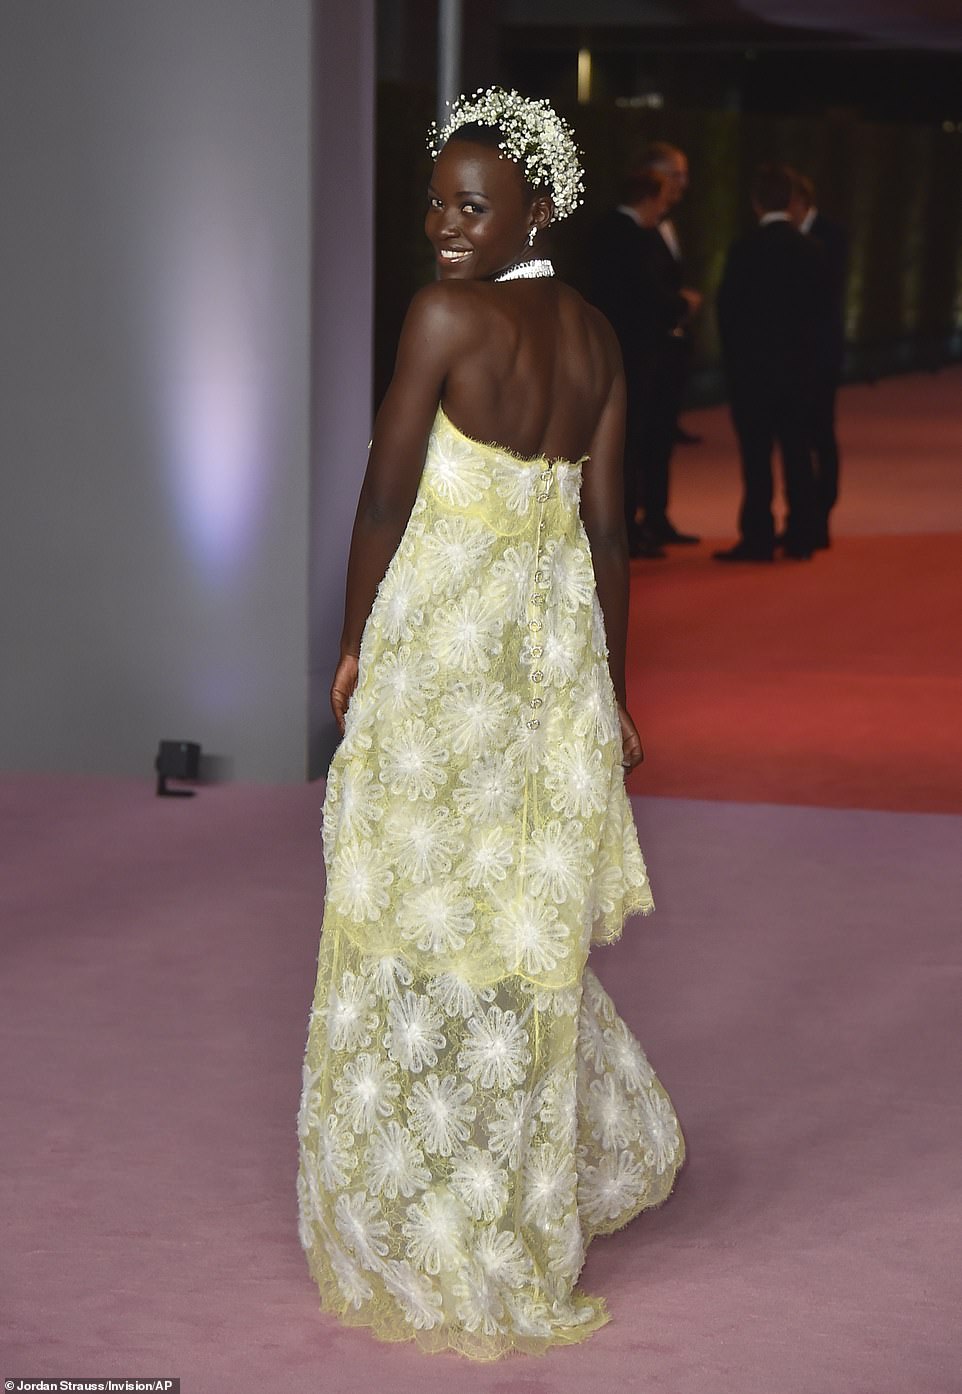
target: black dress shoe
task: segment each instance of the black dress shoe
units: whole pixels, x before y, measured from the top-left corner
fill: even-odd
[[[629,556],[633,558],[654,559],[664,559],[667,554],[652,534],[641,525],[634,523],[629,525],[628,530]]]
[[[773,562],[774,556],[773,550],[761,550],[749,547],[743,541],[727,549],[716,550],[712,554],[712,559],[723,562]]]
[[[652,534],[659,544],[664,546],[675,545],[697,545],[701,540],[699,536],[683,533],[676,529],[670,521],[667,520],[661,524],[650,529]]]
[[[787,533],[783,532],[776,535],[774,545],[776,550],[781,550],[786,557],[792,559],[808,559],[814,551],[829,546],[827,534],[824,534],[824,541],[821,540],[822,534],[817,531],[813,540],[805,543],[801,543]]]

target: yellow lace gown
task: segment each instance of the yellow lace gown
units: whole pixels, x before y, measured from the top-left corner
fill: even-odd
[[[453,1349],[480,1360],[582,1340],[608,1319],[604,1303],[575,1289],[588,1242],[666,1199],[684,1157],[684,1140],[669,1098],[586,960],[590,944],[617,939],[627,916],[652,910],[651,893],[623,780],[619,726],[587,537],[578,513],[582,463],[523,458],[464,436],[439,408],[410,522],[378,591],[362,640],[357,686],[328,778],[323,825],[327,893],[298,1124],[300,1238],[324,1308],[388,1341],[415,1338],[426,1351]]]

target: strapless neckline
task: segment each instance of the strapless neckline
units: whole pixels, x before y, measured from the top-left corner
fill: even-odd
[[[561,457],[550,457],[544,454],[534,455],[523,455],[513,450],[500,442],[484,441],[470,435],[457,426],[439,401],[438,414],[453,433],[475,448],[492,451],[508,457],[520,465],[536,466],[549,463],[554,467],[562,466],[570,468],[578,468],[589,460],[590,456],[586,454],[574,461]]]

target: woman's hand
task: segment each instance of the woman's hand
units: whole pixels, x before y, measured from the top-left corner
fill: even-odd
[[[644,752],[639,734],[632,718],[624,705],[619,702],[617,707],[621,730],[623,754],[622,764],[626,774],[645,760]]]
[[[349,653],[342,656],[338,664],[331,687],[330,698],[331,706],[342,738],[345,730],[345,717],[350,700],[357,684],[358,670],[358,657]]]

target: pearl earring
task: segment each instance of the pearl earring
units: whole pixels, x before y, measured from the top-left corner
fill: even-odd
[[[537,232],[536,226],[532,226],[528,234],[527,243],[529,247],[533,247]]]

